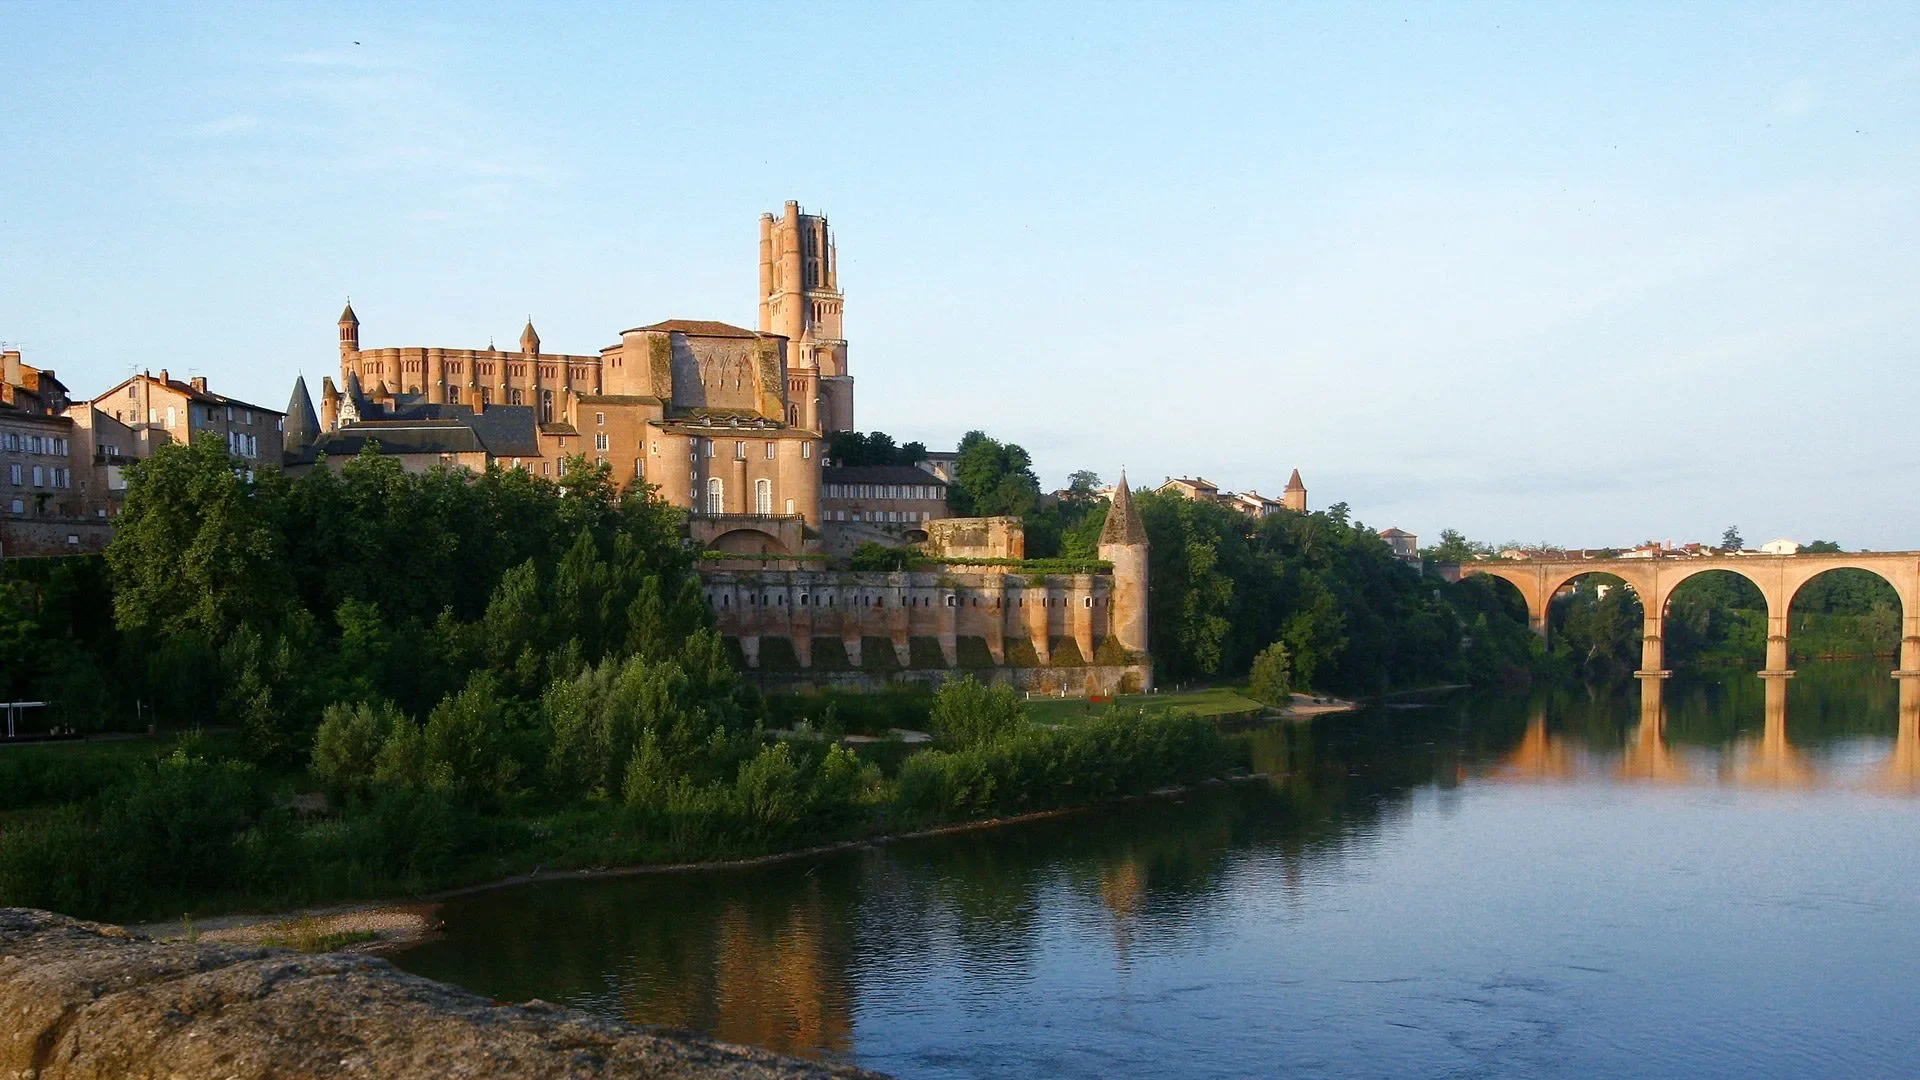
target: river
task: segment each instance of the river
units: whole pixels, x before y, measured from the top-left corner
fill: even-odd
[[[1676,678],[1650,703],[1635,689],[1457,697],[1429,707],[1390,707],[1257,732],[1257,766],[1285,776],[1012,827],[880,846],[756,869],[542,884],[473,895],[445,905],[446,937],[396,957],[403,967],[508,1001],[534,998],[912,1077],[1306,1076],[1311,1077],[1867,1077],[1920,1076],[1920,701],[1904,712],[1885,664],[1811,664],[1773,695],[1750,671]]]

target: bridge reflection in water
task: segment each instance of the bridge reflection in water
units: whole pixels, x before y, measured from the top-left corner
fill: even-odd
[[[1920,796],[1920,678],[1897,678],[1899,699],[1897,732],[1890,755],[1863,777],[1842,777],[1790,741],[1787,734],[1788,682],[1784,677],[1764,678],[1764,715],[1760,734],[1738,737],[1720,752],[1676,747],[1668,735],[1664,680],[1639,679],[1639,717],[1617,755],[1594,750],[1586,740],[1551,730],[1545,704],[1533,706],[1525,733],[1499,761],[1491,776],[1497,780],[1545,784],[1589,779],[1610,773],[1619,782],[1658,784],[1712,784],[1783,789],[1845,787],[1890,794]]]

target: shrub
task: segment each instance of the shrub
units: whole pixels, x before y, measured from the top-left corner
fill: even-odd
[[[1269,705],[1277,706],[1286,705],[1291,699],[1290,672],[1290,659],[1285,643],[1275,641],[1256,656],[1251,667],[1249,693],[1255,699]]]
[[[1023,729],[1026,725],[1026,711],[1016,692],[1009,685],[985,686],[968,674],[957,679],[949,679],[936,693],[930,717],[933,730],[945,744],[961,748],[982,744]]]
[[[391,702],[337,702],[324,710],[311,755],[311,770],[314,776],[337,791],[361,790],[373,780],[382,746],[397,721],[406,721]]]
[[[443,767],[453,789],[475,795],[496,797],[506,794],[512,787],[521,767],[510,753],[498,679],[489,672],[480,672],[458,693],[442,701],[430,714],[424,732],[426,757],[433,767]]]

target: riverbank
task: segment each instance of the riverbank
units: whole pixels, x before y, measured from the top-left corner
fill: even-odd
[[[849,1066],[810,1062],[690,1034],[596,1018],[542,1001],[506,1006],[461,989],[397,970],[378,958],[336,955],[302,955],[204,942],[166,943],[127,936],[122,929],[34,910],[0,907],[0,1013],[10,1020],[0,1044],[0,1074],[25,1077],[192,1076],[247,1078],[318,1076],[404,1080],[458,1076],[678,1077],[741,1080],[856,1080],[879,1075]]]
[[[1093,812],[1104,806],[1185,795],[1206,786],[1273,780],[1272,773],[1243,773],[1077,806],[949,824],[926,829],[854,839],[789,851],[732,859],[530,872],[445,890],[418,899],[325,906],[266,914],[233,914],[202,919],[169,920],[128,926],[129,930],[157,941],[291,948],[309,952],[340,952],[375,955],[393,952],[435,939],[442,925],[437,913],[442,903],[452,899],[530,884],[673,874],[729,872],[835,854],[850,850],[1014,826]]]

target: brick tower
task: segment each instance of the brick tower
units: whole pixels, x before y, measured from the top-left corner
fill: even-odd
[[[829,433],[853,428],[853,384],[847,368],[847,343],[842,328],[843,295],[839,289],[837,252],[826,216],[803,213],[797,201],[787,201],[781,215],[763,214],[760,220],[760,280],[759,331],[788,338],[789,425]]]

